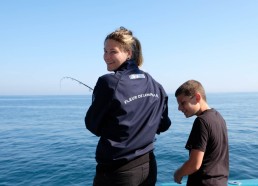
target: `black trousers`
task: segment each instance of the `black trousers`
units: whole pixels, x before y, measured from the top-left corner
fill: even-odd
[[[155,186],[155,184],[157,180],[157,166],[155,156],[152,152],[147,154],[129,162],[117,168],[113,168],[97,164],[96,169],[96,174],[93,182],[93,186]]]

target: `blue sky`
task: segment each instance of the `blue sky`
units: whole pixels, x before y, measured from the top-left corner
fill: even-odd
[[[142,69],[151,74],[157,81],[161,83],[168,93],[173,93],[184,82],[189,79],[199,80],[204,86],[207,92],[258,92],[258,0],[218,0],[214,1],[200,0],[138,0],[124,1],[112,0],[106,1],[96,0],[92,1],[80,0],[0,0],[0,95],[51,95],[80,94],[92,94],[87,88],[71,80],[63,80],[60,87],[60,79],[65,76],[71,76],[93,87],[99,76],[108,73],[103,58],[103,41],[107,34],[119,27],[123,26],[133,31],[135,36],[140,40],[143,48],[144,62]]]

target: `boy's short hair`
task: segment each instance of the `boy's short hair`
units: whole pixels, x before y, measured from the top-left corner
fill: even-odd
[[[206,101],[206,94],[204,89],[201,83],[195,80],[189,80],[184,83],[177,89],[175,93],[175,97],[179,97],[178,96],[183,94],[184,96],[188,96],[190,97],[195,96],[196,93],[199,92],[204,100]]]

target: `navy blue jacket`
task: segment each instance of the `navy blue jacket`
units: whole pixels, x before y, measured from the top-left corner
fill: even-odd
[[[96,151],[96,160],[98,163],[109,164],[119,160],[124,160],[128,161],[153,150],[154,148],[153,144],[155,139],[155,135],[165,131],[170,127],[171,122],[168,116],[168,106],[167,108],[168,97],[162,86],[158,83],[148,74],[140,70],[134,61],[128,61],[120,66],[118,70],[111,74],[107,74],[99,77],[93,92],[93,98],[92,103],[87,112],[85,119],[86,128],[94,134],[100,137]]]

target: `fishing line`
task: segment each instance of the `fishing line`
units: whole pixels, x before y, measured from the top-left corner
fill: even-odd
[[[64,77],[60,80],[60,86],[61,88],[61,83],[63,79],[70,79],[79,83],[80,84],[81,84],[87,87],[87,89],[88,87],[90,91],[94,89],[84,83],[74,78],[67,76],[66,76]]]

